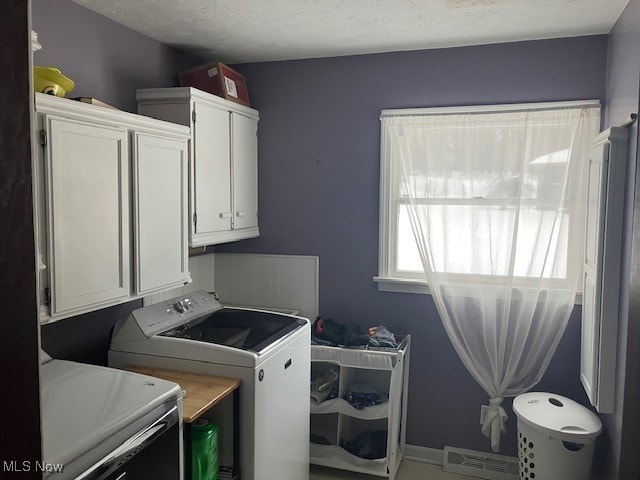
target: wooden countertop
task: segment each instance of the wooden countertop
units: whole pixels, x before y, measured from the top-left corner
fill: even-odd
[[[191,423],[201,416],[205,411],[214,406],[240,386],[241,380],[239,379],[213,376],[209,375],[133,365],[129,365],[121,368],[131,371],[171,381],[179,384],[182,389],[186,391],[186,395],[183,399],[183,418],[185,423]]]

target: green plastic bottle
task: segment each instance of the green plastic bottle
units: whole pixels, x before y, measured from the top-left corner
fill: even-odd
[[[198,419],[192,425],[191,431],[192,449],[192,480],[217,480],[218,476],[218,427],[214,424],[205,419]]]

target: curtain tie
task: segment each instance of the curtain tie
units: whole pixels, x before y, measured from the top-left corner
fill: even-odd
[[[501,434],[506,432],[505,423],[508,417],[504,409],[501,405],[503,401],[503,397],[493,397],[495,398],[490,398],[487,412],[482,425],[482,433],[491,440],[491,447],[494,452],[498,452],[500,445],[500,438]]]

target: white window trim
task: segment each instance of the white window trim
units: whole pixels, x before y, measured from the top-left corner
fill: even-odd
[[[373,277],[379,291],[419,294],[431,294],[426,280],[411,278],[402,278],[391,275],[394,269],[392,265],[393,258],[392,249],[396,245],[390,245],[394,237],[395,223],[395,217],[390,210],[393,206],[391,199],[393,189],[391,167],[386,136],[380,131],[380,195],[379,218],[379,250],[378,275]],[[461,113],[485,113],[542,110],[569,108],[586,108],[601,107],[599,100],[582,100],[580,101],[529,103],[521,104],[507,104],[480,106],[470,106],[410,109],[386,109],[381,111],[380,120],[389,116],[439,115]],[[582,305],[582,292],[578,292],[575,301],[577,305]]]

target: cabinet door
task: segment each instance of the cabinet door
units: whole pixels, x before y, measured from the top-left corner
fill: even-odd
[[[137,294],[145,294],[169,287],[182,285],[189,280],[188,264],[187,225],[188,208],[187,201],[187,142],[148,134],[134,133],[133,180],[135,267],[135,290]]]
[[[600,307],[601,277],[602,235],[603,231],[602,226],[603,220],[600,206],[604,200],[603,196],[606,179],[606,173],[602,148],[592,150],[588,158],[587,171],[587,198],[585,252],[583,292],[583,303],[581,345],[581,358],[580,377],[586,392],[592,404],[597,404],[598,375],[598,354],[600,338],[600,322],[601,312]]]
[[[231,165],[229,112],[196,102],[194,106],[196,114],[194,128],[194,212],[197,217],[194,231],[198,235],[230,230],[232,221],[231,192]]]
[[[128,297],[130,276],[129,229],[129,175],[127,134],[125,130],[49,116],[46,120],[48,139],[45,157],[47,192],[48,250],[52,316],[94,305],[106,304]]]
[[[613,413],[615,404],[617,345],[618,330],[621,254],[623,247],[623,221],[625,206],[625,190],[627,163],[627,128],[614,127],[597,136],[588,158],[586,230],[582,319],[581,367],[580,376],[590,401],[599,413]]]
[[[257,120],[234,113],[232,113],[232,146],[233,168],[233,199],[234,219],[233,228],[238,229],[254,227],[258,227],[258,200],[257,191],[258,187],[257,180],[258,176],[257,165]]]

